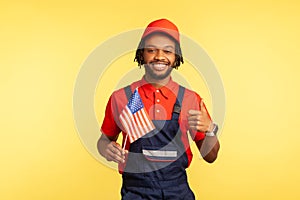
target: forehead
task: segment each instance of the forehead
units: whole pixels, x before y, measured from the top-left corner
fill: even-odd
[[[145,47],[159,47],[157,48],[171,47],[175,48],[175,44],[174,40],[170,38],[170,37],[165,34],[161,33],[153,33],[146,38],[145,43]]]

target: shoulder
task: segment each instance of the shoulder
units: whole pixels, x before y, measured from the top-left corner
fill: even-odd
[[[123,86],[123,87],[116,90],[111,94],[116,95],[122,95],[124,93],[125,95],[124,91],[125,91],[124,89],[129,86],[130,86],[131,90],[133,91],[136,87],[140,87],[141,86],[141,82],[140,80],[138,81],[132,82],[131,84]]]
[[[126,86],[123,87],[116,90],[112,93],[111,97],[113,100],[114,101],[121,102],[119,101],[123,102],[127,102],[127,99],[125,91],[125,87],[128,87]],[[140,86],[140,81],[135,81],[137,82],[134,82],[127,86],[130,86],[132,92],[135,88]]]
[[[199,94],[194,91],[187,88],[185,88],[184,99],[189,99],[200,100],[201,98]]]
[[[184,108],[189,109],[199,109],[199,104],[201,100],[201,96],[197,93],[194,91],[187,88],[185,88],[185,91],[183,100],[182,104]]]
[[[177,92],[179,88],[179,87],[183,87],[185,89],[184,92],[184,100],[187,99],[195,99],[195,98],[200,100],[201,98],[199,94],[192,90],[187,88],[184,86],[175,81],[171,78],[167,86],[168,86],[168,88],[174,92]]]

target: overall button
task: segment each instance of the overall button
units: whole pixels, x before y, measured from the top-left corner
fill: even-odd
[[[159,103],[160,101],[160,99],[158,99],[155,101]]]

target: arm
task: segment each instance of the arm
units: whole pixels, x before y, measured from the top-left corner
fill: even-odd
[[[111,161],[118,163],[126,162],[125,161],[125,151],[121,148],[120,144],[116,143],[116,141],[118,137],[121,130],[116,122],[115,118],[116,118],[114,113],[118,113],[116,111],[116,103],[112,95],[109,100],[106,107],[105,115],[101,129],[102,133],[97,143],[97,148],[100,155],[104,157],[106,160]]]
[[[196,143],[197,146],[204,160],[208,162],[208,163],[212,163],[216,160],[220,146],[219,142],[216,136],[206,136],[204,139],[197,142]]]
[[[211,132],[213,128],[212,124],[213,124],[211,119],[208,113],[202,100],[201,99],[200,106],[200,111],[198,110],[189,110],[188,122],[191,130],[202,132]],[[206,137],[202,140],[197,141],[196,144],[204,160],[210,163],[214,162],[216,160],[220,146],[218,139],[216,136],[204,136]]]

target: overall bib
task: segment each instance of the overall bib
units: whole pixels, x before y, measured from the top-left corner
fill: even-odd
[[[142,199],[155,200],[191,200],[195,199],[194,195],[189,186],[187,180],[186,169],[188,165],[188,159],[181,138],[182,133],[181,133],[178,121],[181,109],[181,105],[185,88],[180,85],[177,97],[177,99],[173,109],[171,120],[152,120],[156,128],[131,144],[130,147],[125,169],[122,175],[123,181],[122,189],[121,190],[122,200],[138,200]],[[128,100],[131,95],[131,90],[128,85],[125,89]]]

